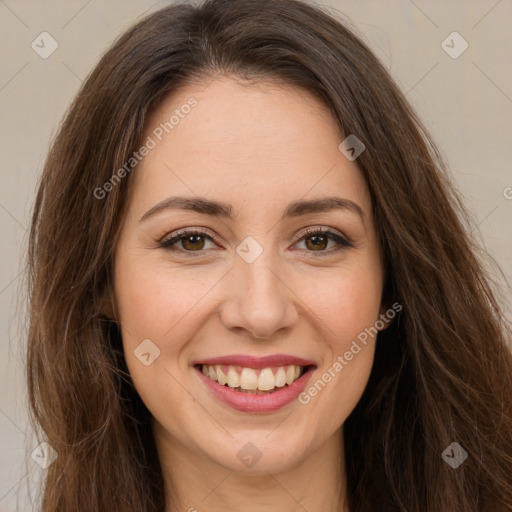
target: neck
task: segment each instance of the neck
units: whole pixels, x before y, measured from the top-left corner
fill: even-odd
[[[170,435],[156,420],[153,427],[166,487],[166,512],[186,511],[191,512],[237,512],[241,510],[245,512],[260,512],[263,506],[268,510],[278,510],[282,512],[296,512],[306,510],[310,512],[348,512],[345,498],[346,478],[342,428],[333,434],[320,448],[304,457],[293,465],[285,467],[282,471],[272,473],[266,470],[261,462],[257,464],[260,470],[249,473],[235,471],[218,464],[204,454],[195,452]]]

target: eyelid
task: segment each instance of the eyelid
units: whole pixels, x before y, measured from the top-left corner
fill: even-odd
[[[323,233],[328,234],[332,234],[344,239],[351,244],[351,240],[346,236],[333,228],[328,227],[319,225],[315,226],[306,228],[297,235],[299,241],[306,236],[310,234]]]
[[[206,250],[188,251],[181,249],[173,249],[172,245],[187,236],[192,236],[197,235],[209,238],[218,245],[222,246],[220,238],[214,233],[207,228],[203,227],[185,227],[167,234],[158,241],[159,247],[189,256],[201,255]],[[316,253],[320,256],[335,253],[345,248],[352,248],[355,246],[349,237],[331,228],[323,226],[313,226],[305,229],[297,235],[297,239],[292,245],[296,245],[309,235],[325,235],[331,240],[335,241],[338,247],[330,249],[326,251],[304,251],[313,255]]]
[[[325,235],[327,238],[336,242],[337,246],[328,250],[320,251],[304,251],[310,256],[315,257],[319,257],[337,253],[344,249],[356,247],[355,243],[347,236],[338,231],[333,229],[333,228],[321,226],[314,226],[308,228],[300,233],[297,240],[293,245],[303,241],[308,235]]]
[[[207,228],[199,226],[200,227],[191,227],[181,228],[172,232],[168,233],[162,237],[159,241],[159,243],[165,243],[170,240],[184,236],[197,234],[198,235],[205,235],[210,237],[214,241],[220,244],[221,242],[220,238],[213,232]]]

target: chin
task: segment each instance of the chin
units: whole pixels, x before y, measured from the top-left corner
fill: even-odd
[[[210,452],[206,455],[217,464],[235,472],[260,476],[287,471],[300,463],[307,455],[307,448],[304,444],[304,436],[297,432],[296,439],[288,435],[284,430],[279,435],[276,431],[269,430],[259,432],[258,434],[244,433],[233,434],[235,439],[226,439],[226,446],[222,447],[218,444],[215,446],[221,448]]]

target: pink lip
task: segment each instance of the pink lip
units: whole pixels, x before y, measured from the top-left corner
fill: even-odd
[[[224,356],[195,361],[192,365],[198,365],[202,364],[209,365],[223,365],[240,366],[255,369],[260,369],[275,366],[287,365],[310,366],[316,365],[315,363],[301,358],[283,354],[276,354],[263,357],[257,357],[238,354],[228,356]]]
[[[241,392],[220,384],[205,376],[202,372],[200,368],[196,367],[199,376],[208,389],[221,401],[226,404],[239,411],[249,413],[270,413],[278,410],[295,400],[303,390],[313,371],[317,367],[311,367],[298,379],[291,384],[283,387],[272,393],[259,395]],[[288,363],[291,364],[300,364],[298,363]],[[302,364],[300,366],[307,366]]]

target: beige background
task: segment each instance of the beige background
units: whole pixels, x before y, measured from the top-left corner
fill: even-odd
[[[26,510],[34,510],[26,501],[28,483],[37,481],[43,471],[29,456],[35,446],[27,421],[23,367],[24,324],[16,319],[16,308],[23,313],[23,298],[20,294],[22,261],[37,177],[41,170],[49,142],[68,104],[100,56],[119,33],[141,15],[158,9],[168,3],[145,0],[88,0],[58,1],[0,0],[0,37],[3,50],[0,72],[1,146],[2,164],[0,172],[0,308],[0,511]],[[323,3],[345,13],[390,70],[435,137],[449,163],[454,180],[465,197],[488,250],[502,267],[509,283],[512,277],[512,245],[510,225],[512,210],[512,145],[512,33],[510,29],[512,2],[504,0],[331,0]],[[43,59],[31,48],[31,43],[43,31],[50,33],[60,46],[49,58]],[[454,31],[458,31],[470,46],[455,60],[442,49],[441,42]]]

